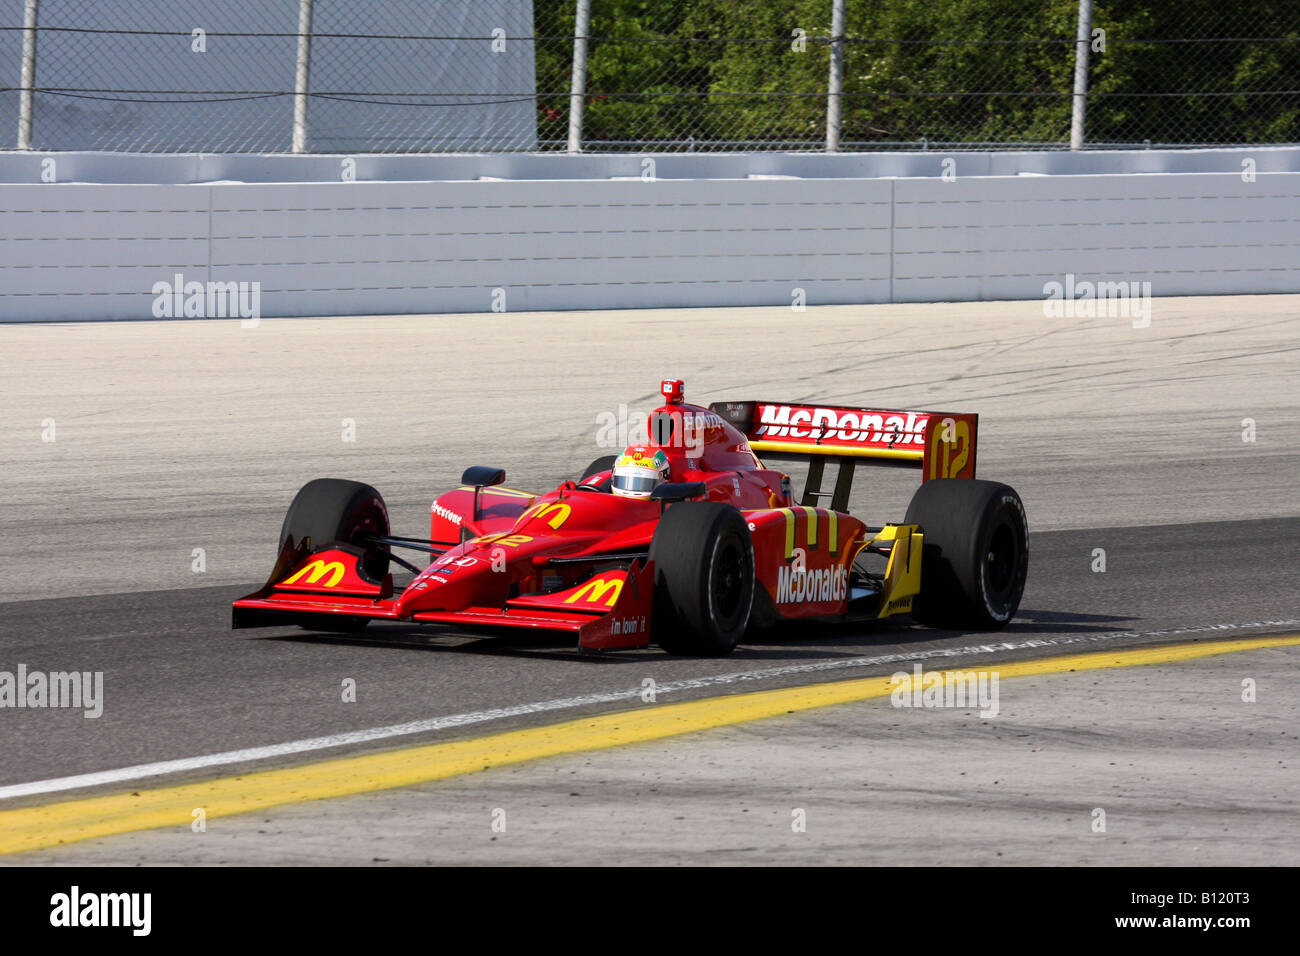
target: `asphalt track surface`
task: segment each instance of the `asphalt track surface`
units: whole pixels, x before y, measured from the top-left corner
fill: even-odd
[[[105,710],[97,720],[69,710],[0,710],[0,795],[17,786],[0,810],[123,787],[42,791],[39,782],[466,714],[475,721],[143,778],[131,786],[150,786],[434,740],[449,740],[627,708],[648,678],[677,701],[897,671],[917,660],[964,667],[1113,648],[1300,632],[1296,561],[1300,554],[1300,330],[1297,297],[1155,300],[1151,328],[1133,329],[1127,319],[1044,320],[1039,303],[769,310],[265,321],[255,330],[224,322],[0,327],[9,411],[0,428],[6,455],[0,478],[0,669],[103,671]],[[513,486],[544,490],[598,456],[596,413],[648,409],[659,377],[686,377],[689,400],[791,399],[980,412],[980,474],[1018,487],[1033,527],[1029,584],[1016,622],[996,635],[933,631],[897,621],[876,626],[798,627],[760,635],[726,661],[674,660],[655,649],[580,659],[565,639],[486,638],[384,625],[354,639],[283,629],[230,632],[228,602],[261,581],[283,510],[298,484],[324,474],[368,480],[386,494],[398,533],[423,534],[430,498],[473,462],[506,466]],[[594,803],[557,798],[570,827],[493,856],[473,840],[448,853],[379,853],[412,827],[457,828],[457,812],[477,804],[461,781],[421,786],[419,803],[393,806],[393,829],[373,826],[374,802],[401,801],[406,791],[306,805],[268,841],[263,833],[184,849],[155,834],[117,836],[26,857],[34,861],[330,861],[304,818],[328,813],[342,861],[605,861],[629,833],[599,816],[622,795],[662,808],[672,801],[635,787],[657,773],[696,810],[745,793],[741,772],[729,797],[716,773],[702,769],[696,789],[673,755],[704,768],[737,761],[778,781],[811,772],[789,756],[800,739],[833,750],[863,735],[863,710],[877,701],[794,717],[591,757],[582,766],[607,772]],[[1152,670],[1148,685],[1175,693],[1179,720],[1205,723],[1203,747],[1231,738],[1249,764],[1203,788],[1196,772],[1165,766],[1167,791],[1206,792],[1216,815],[1235,809],[1241,832],[1264,832],[1279,807],[1253,807],[1247,776],[1295,792],[1294,752],[1297,705],[1273,697],[1256,735],[1228,725],[1203,691],[1204,676],[1294,672],[1296,649],[1278,648]],[[666,817],[660,831],[638,833],[656,863],[707,860],[707,847],[755,850],[719,859],[934,862],[872,853],[843,837],[841,828],[795,846],[712,824],[701,834]],[[1158,745],[1160,693],[1128,694],[1112,671],[1087,686],[1107,703],[1106,739],[1134,754]],[[853,507],[873,522],[901,518],[914,478],[905,471],[859,472]],[[1230,821],[1212,857],[1219,862],[1300,862],[1294,825],[1275,843],[1238,839]],[[942,733],[875,728],[870,738],[904,755],[960,753],[963,731],[950,713]],[[562,759],[506,770],[513,807],[540,807]],[[1061,735],[1070,735],[1070,678],[1032,678]],[[971,812],[918,780],[916,828]],[[1093,851],[1052,841],[1005,861],[1086,862]],[[1176,840],[1110,842],[1189,863]],[[991,863],[1014,842],[992,831],[966,848]],[[1041,784],[1077,779],[1078,764],[1051,764]],[[341,441],[342,419],[355,421],[357,442]],[[340,700],[345,679],[356,680],[356,702]],[[56,441],[40,441],[46,418],[56,421]],[[205,570],[193,571],[193,548],[204,548]]]

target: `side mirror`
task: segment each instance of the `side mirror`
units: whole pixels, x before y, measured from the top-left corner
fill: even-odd
[[[650,500],[665,503],[679,501],[699,497],[705,494],[707,490],[707,483],[700,481],[690,482],[662,483],[651,491]]]
[[[478,488],[498,485],[504,483],[506,470],[487,466],[472,466],[465,470],[462,476],[462,484],[469,485]]]
[[[474,492],[472,514],[472,519],[476,522],[480,519],[480,492],[483,487],[488,487],[502,484],[505,479],[505,470],[488,466],[471,466],[464,471],[462,477],[462,484],[473,486]]]

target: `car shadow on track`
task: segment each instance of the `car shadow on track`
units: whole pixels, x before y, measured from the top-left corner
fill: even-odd
[[[1021,609],[1002,633],[1031,634],[1046,633],[1061,634],[1108,633],[1117,630],[1127,630],[1125,626],[1143,620],[1139,617],[1120,615]],[[991,633],[987,632],[970,632],[975,633]]]
[[[1007,635],[1107,633],[1118,629],[1135,618],[1110,615],[1025,610],[1002,631],[967,631],[930,628],[899,619],[877,622],[785,622],[770,629],[752,632],[732,656],[739,660],[808,661],[858,656],[891,648],[965,638],[983,643]],[[642,662],[647,654],[660,655],[658,647],[592,653],[579,651],[568,635],[511,632],[492,634],[470,634],[452,629],[432,630],[427,627],[385,623],[373,625],[364,633],[350,634],[306,630],[277,634],[263,634],[254,639],[262,640],[475,655],[609,664]]]
[[[1010,624],[1001,630],[989,631],[948,629],[923,626],[904,618],[885,621],[828,622],[787,622],[770,629],[748,635],[744,647],[750,650],[760,649],[771,656],[834,656],[838,651],[854,652],[871,651],[886,647],[963,639],[983,643],[1013,635],[1109,633],[1136,619],[1122,616],[1048,611],[1022,610]],[[800,645],[816,644],[817,655],[799,654]]]
[[[383,624],[369,628],[365,633],[350,634],[302,630],[295,633],[258,635],[257,640],[394,649],[416,651],[599,663],[629,662],[638,659],[640,652],[635,650],[605,653],[582,653],[571,638],[544,634],[472,634],[451,630],[432,630],[426,627]]]

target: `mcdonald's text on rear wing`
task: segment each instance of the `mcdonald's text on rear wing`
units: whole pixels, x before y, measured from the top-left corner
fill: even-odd
[[[756,401],[712,403],[709,408],[744,433],[752,450],[762,458],[810,462],[809,483],[804,495],[806,504],[819,497],[833,497],[832,507],[846,506],[853,467],[858,463],[920,468],[923,482],[938,478],[975,478],[978,414],[912,410],[896,410]],[[841,465],[835,492],[822,494],[819,487],[826,459],[838,459]]]

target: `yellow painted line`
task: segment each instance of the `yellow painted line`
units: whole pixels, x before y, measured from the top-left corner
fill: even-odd
[[[875,677],[703,699],[577,719],[543,727],[515,730],[472,739],[423,745],[381,753],[349,756],[298,766],[134,792],[90,797],[0,812],[0,854],[8,854],[147,829],[190,826],[195,808],[203,808],[208,819],[316,800],[403,787],[544,758],[646,742],[806,710],[889,696],[894,688],[889,677]],[[996,670],[1000,679],[1134,666],[1165,664],[1232,652],[1300,645],[1300,634],[1288,636],[1109,651],[999,664],[980,662],[982,670]]]
[[[788,560],[793,557],[795,546],[795,521],[793,509],[789,508],[779,509],[785,519],[785,558]]]
[[[838,530],[837,525],[838,521],[837,514],[833,509],[828,509],[827,513],[829,521],[829,548],[832,553],[838,553]]]

